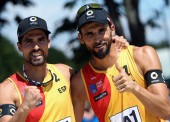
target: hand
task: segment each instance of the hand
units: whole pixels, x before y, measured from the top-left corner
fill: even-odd
[[[123,47],[124,48],[127,48],[129,44],[126,39],[122,36],[117,36],[117,35],[113,37],[112,38],[112,39],[115,44],[117,51],[121,51]]]
[[[23,106],[30,110],[33,108],[35,108],[38,101],[42,99],[42,97],[40,93],[40,90],[35,86],[27,86],[24,91],[24,99],[22,105]]]
[[[119,75],[117,75],[117,76],[113,78],[113,81],[115,85],[117,88],[121,93],[126,91],[127,92],[132,92],[135,88],[136,84],[137,85],[126,73],[124,69],[120,67],[120,66],[116,61],[115,65],[117,70],[119,71]]]

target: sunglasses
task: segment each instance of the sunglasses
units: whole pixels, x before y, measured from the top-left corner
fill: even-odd
[[[101,5],[94,3],[90,3],[92,4],[87,4],[81,7],[78,11],[76,16],[76,20],[78,20],[83,13],[87,10],[91,8],[92,9],[103,9],[101,6]]]

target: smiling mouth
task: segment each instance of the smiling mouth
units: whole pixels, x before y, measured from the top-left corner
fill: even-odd
[[[42,53],[40,52],[33,52],[31,55],[31,57],[37,58],[38,57],[42,56]]]
[[[98,44],[100,45],[96,45],[94,48],[98,49],[102,49],[104,46],[104,44]]]
[[[96,47],[96,48],[100,48],[104,45],[99,45],[97,46]]]

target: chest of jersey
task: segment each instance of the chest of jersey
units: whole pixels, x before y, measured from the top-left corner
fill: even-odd
[[[61,122],[65,121],[70,122],[75,122],[75,120],[73,112],[73,108],[70,95],[70,84],[66,80],[62,74],[58,70],[51,66],[52,67],[50,67],[53,74],[53,80],[51,83],[44,87],[37,87],[40,89],[43,99],[38,102],[36,108],[32,109],[29,113],[28,118],[27,116],[26,122],[43,122],[47,121],[51,122],[54,121]],[[21,99],[21,104],[24,97],[24,91],[25,87],[29,85],[19,74],[16,74],[12,76],[13,83],[14,82],[16,85],[16,89],[18,89],[19,95]],[[47,80],[49,76],[47,76]]]
[[[88,97],[88,98],[93,109],[95,113],[98,117],[101,122],[122,122],[126,121],[131,122],[147,122],[151,121],[158,122],[158,119],[146,110],[143,105],[132,93],[128,92],[120,93],[115,86],[112,77],[117,76],[119,73],[115,66],[113,66],[109,69],[106,71],[98,71],[93,68],[91,64],[87,64],[82,68],[81,73]],[[133,57],[131,50],[129,50],[131,49],[124,51],[120,54],[119,59],[118,61],[120,66],[125,69],[126,72],[129,76],[130,77],[142,87],[146,87],[145,82],[143,77],[139,72],[134,60]]]

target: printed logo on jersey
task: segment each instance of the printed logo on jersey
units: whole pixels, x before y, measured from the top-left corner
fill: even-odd
[[[100,94],[94,97],[94,100],[97,101],[107,96],[109,94],[107,93],[109,92],[105,91]]]
[[[102,87],[103,86],[103,82],[102,81],[98,81],[96,84],[97,88],[98,89]]]
[[[93,94],[97,92],[98,91],[97,88],[96,84],[93,84],[89,86],[90,92]]]
[[[97,78],[94,76],[90,78],[92,79],[90,80],[93,80]]]
[[[59,93],[61,93],[65,92],[67,87],[65,86],[61,86],[63,87],[58,88]]]

